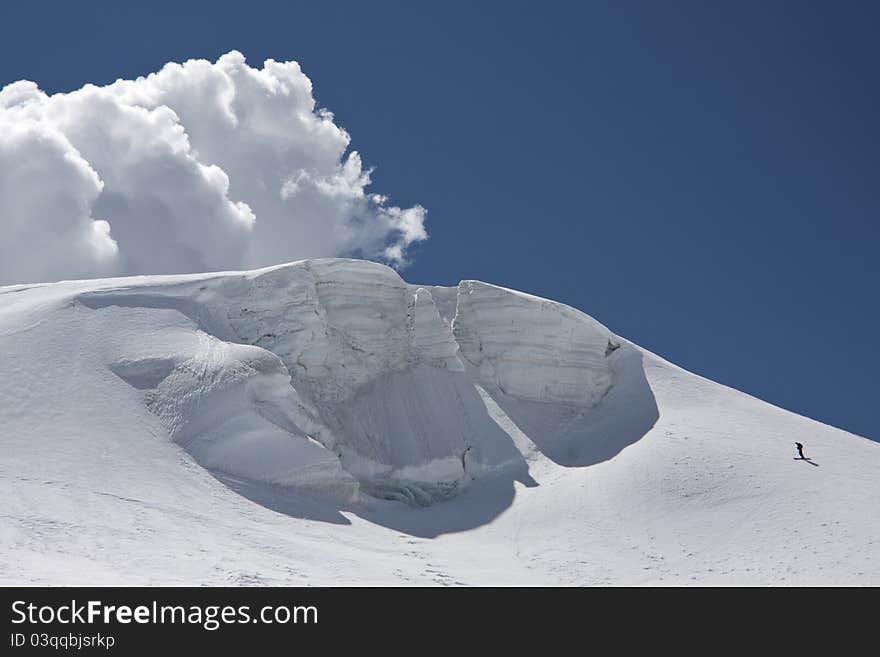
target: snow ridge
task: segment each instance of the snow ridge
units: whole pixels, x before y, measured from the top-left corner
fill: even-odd
[[[880,444],[793,414],[683,370],[615,335],[583,313],[556,303],[472,280],[450,287],[408,284],[386,266],[350,260],[316,260],[245,272],[76,281],[0,288],[0,557],[0,582],[10,584],[325,584],[589,584],[880,584]],[[802,443],[811,462],[796,459],[795,441]]]

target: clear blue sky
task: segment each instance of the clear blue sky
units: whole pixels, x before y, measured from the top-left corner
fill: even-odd
[[[421,203],[428,208],[431,239],[417,250],[406,279],[450,285],[463,278],[477,278],[563,301],[590,313],[618,333],[682,366],[789,409],[879,440],[880,270],[876,254],[880,237],[880,2],[764,2],[375,2],[7,2],[0,5],[0,85],[27,77],[51,93],[148,73],[170,60],[209,58],[237,48],[255,65],[267,58],[298,60],[313,81],[319,103],[331,109],[375,171],[375,188],[402,205]]]

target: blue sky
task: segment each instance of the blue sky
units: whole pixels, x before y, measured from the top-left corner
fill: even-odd
[[[26,77],[50,93],[147,74],[168,61],[216,57],[237,48],[256,66],[267,58],[298,60],[313,81],[318,102],[332,110],[374,172],[374,187],[402,206],[425,205],[431,239],[416,248],[406,279],[445,285],[473,277],[563,301],[592,314],[614,331],[692,371],[830,424],[880,440],[877,373],[880,369],[880,267],[877,263],[880,209],[880,93],[878,87],[880,8],[876,3],[742,2],[581,2],[166,3],[44,2],[1,5],[0,85]]]

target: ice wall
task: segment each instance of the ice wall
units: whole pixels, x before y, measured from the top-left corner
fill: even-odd
[[[172,436],[207,467],[243,477],[290,485],[341,487],[348,490],[353,477],[374,490],[395,492],[395,486],[452,490],[486,474],[508,468],[526,469],[521,432],[497,414],[520,405],[542,421],[535,430],[556,425],[556,419],[583,415],[602,400],[614,383],[614,359],[608,357],[619,342],[606,328],[588,316],[565,305],[476,281],[464,281],[456,288],[407,285],[394,270],[376,263],[341,258],[300,262],[243,274],[224,274],[161,286],[140,286],[87,293],[81,299],[95,310],[123,306],[153,313],[176,311],[187,318],[189,329],[177,327],[171,337],[159,330],[137,344],[120,346],[109,365],[114,372],[140,391]],[[567,440],[589,440],[589,435],[575,435]]]
[[[609,343],[615,343],[612,334],[603,326],[585,314],[562,304],[477,281],[463,281],[458,288],[456,313],[453,322],[454,334],[463,356],[478,369],[481,381],[496,386],[506,395],[532,401],[570,404],[589,407],[597,403],[612,385],[612,373],[606,354]]]

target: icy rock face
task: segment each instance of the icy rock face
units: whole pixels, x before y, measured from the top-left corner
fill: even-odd
[[[605,353],[617,343],[606,328],[585,314],[562,304],[477,281],[463,281],[459,286],[457,308],[454,320],[454,334],[464,358],[477,368],[483,382],[497,386],[505,394],[525,400],[592,407],[605,395],[612,383],[612,371]]]

